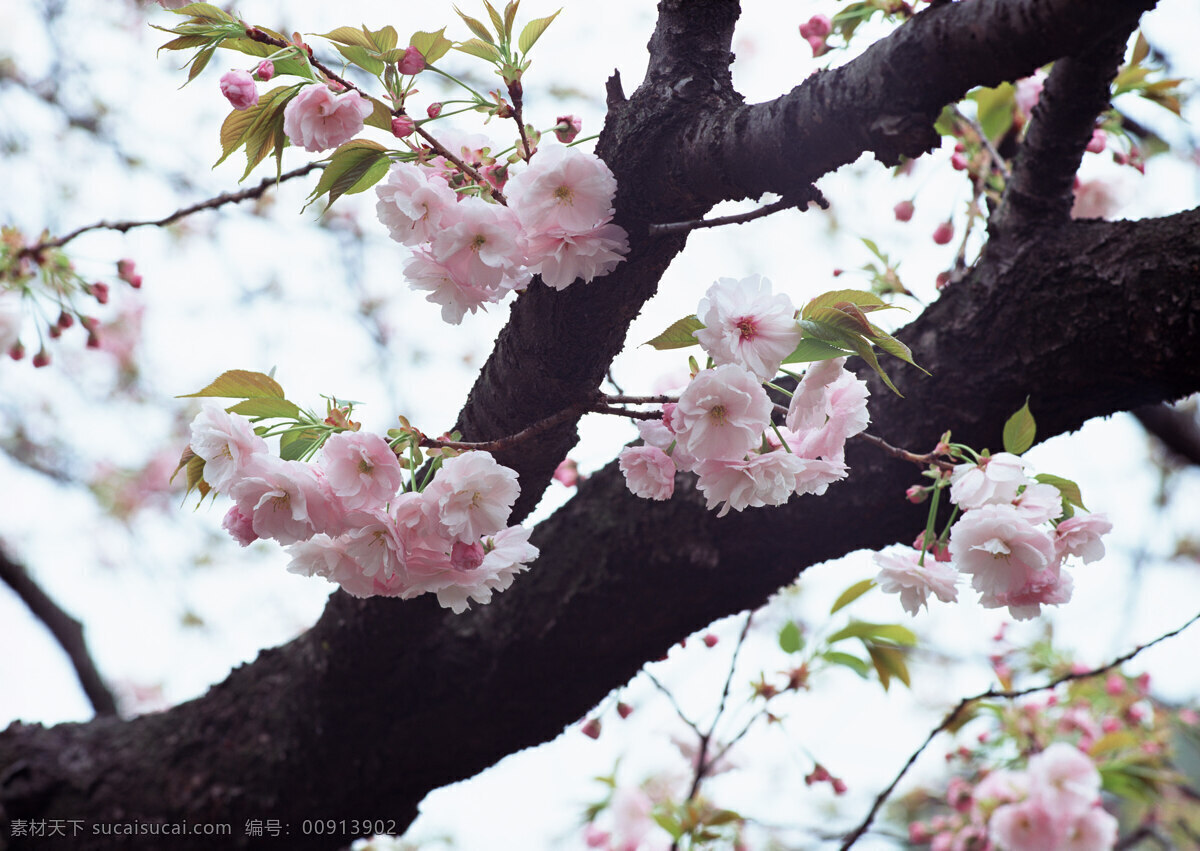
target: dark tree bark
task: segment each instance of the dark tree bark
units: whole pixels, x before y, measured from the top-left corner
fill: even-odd
[[[549,740],[680,638],[723,615],[759,605],[806,567],[856,549],[911,539],[923,516],[899,497],[918,471],[861,444],[848,447],[851,478],[820,497],[716,519],[684,475],[671,502],[653,504],[629,496],[613,464],[589,480],[570,503],[534,531],[542,554],[530,572],[491,604],[454,617],[427,597],[404,603],[334,595],[318,625],[286,647],[265,651],[203,697],[166,712],[125,722],[109,719],[50,728],[16,723],[0,736],[0,828],[6,819],[231,822],[236,845],[247,819],[276,818],[290,827],[286,848],[336,848],[328,837],[300,834],[303,818],[389,817],[402,831],[429,790],[480,772],[508,753]],[[535,285],[519,299],[458,420],[467,439],[500,438],[593,396],[632,321],[687,238],[648,235],[647,225],[698,218],[721,199],[755,197],[766,191],[807,200],[813,180],[868,151],[884,162],[920,154],[937,142],[931,122],[971,87],[1021,77],[1049,61],[1071,56],[1054,87],[1093,92],[1085,110],[1096,110],[1117,49],[1150,2],[1096,4],[1090,0],[981,0],[932,6],[847,67],[817,75],[775,101],[748,107],[730,85],[730,44],[739,6],[732,0],[662,0],[646,80],[626,99],[616,78],[609,83],[609,117],[598,148],[619,178],[618,220],[631,234],[630,258],[602,282],[557,292]],[[1090,418],[1177,398],[1200,388],[1200,210],[1142,222],[1071,222],[1060,200],[1087,138],[1079,115],[1059,111],[1053,95],[1035,120],[1047,122],[1019,173],[1048,176],[1048,204],[1031,191],[1006,198],[992,233],[998,247],[900,334],[933,377],[905,367],[892,371],[904,400],[873,384],[872,429],[891,443],[928,451],[947,427],[963,442],[996,448],[1003,419],[1030,397],[1042,439],[1077,428]],[[576,437],[574,419],[500,456],[521,475],[520,517],[528,513]],[[113,848],[112,840],[82,838],[72,848]],[[171,847],[212,847],[211,840],[180,837]]]

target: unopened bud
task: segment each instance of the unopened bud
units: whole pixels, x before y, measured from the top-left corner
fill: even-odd
[[[895,219],[904,223],[910,221],[914,213],[914,205],[912,201],[902,201],[895,205],[894,210]]]
[[[718,643],[719,639],[715,634],[707,633],[702,639],[705,646],[710,648],[715,646]]]
[[[616,708],[619,715],[622,719],[628,718],[634,711],[630,705],[624,702],[619,702]]]
[[[912,485],[906,491],[906,499],[913,504],[920,504],[926,501],[928,494],[927,488],[917,485]],[[922,538],[917,539],[921,540]]]
[[[438,117],[442,110],[442,103],[438,102],[430,104],[427,108],[427,116],[432,119]]]
[[[32,362],[33,366],[39,368],[44,367],[50,364],[51,358],[48,352],[43,348],[33,357]]]
[[[799,26],[800,35],[807,40],[815,37],[823,39],[830,34],[832,25],[830,18],[825,15],[818,14],[812,17],[806,22]]]
[[[265,83],[274,77],[275,70],[272,60],[263,60],[257,67],[254,73],[254,78]]]
[[[411,45],[405,49],[404,56],[397,62],[397,68],[400,74],[405,75],[415,75],[422,71],[427,66],[423,55],[416,47]]]
[[[74,323],[74,316],[66,311],[65,310],[61,312],[56,324],[61,329],[71,328]]]
[[[403,138],[412,134],[416,128],[415,122],[408,115],[403,115],[392,118],[391,123],[391,129],[393,134],[398,138]]]
[[[101,282],[97,282],[90,285],[87,290],[92,297],[101,305],[107,304],[109,297],[109,290],[108,285]]]
[[[25,349],[22,343],[18,341],[9,349],[8,354],[11,359],[15,361],[18,361],[23,359],[25,355]]]
[[[557,117],[557,123],[554,129],[555,135],[560,142],[567,144],[573,141],[581,131],[582,127],[582,122],[579,117],[572,115],[566,115]]]
[[[847,790],[847,784],[840,778],[833,778],[831,782],[833,790],[836,795],[843,795]]]
[[[935,229],[933,236],[933,240],[935,244],[942,245],[948,244],[952,239],[954,235],[954,227],[952,221],[946,221],[939,224]]]
[[[581,727],[583,734],[593,739],[598,739],[601,733],[601,725],[598,719],[592,718],[586,721]]]
[[[1101,153],[1106,149],[1107,143],[1107,137],[1105,131],[1099,128],[1096,128],[1086,147],[1087,151],[1093,153]]]

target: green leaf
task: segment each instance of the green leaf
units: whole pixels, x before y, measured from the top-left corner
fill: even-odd
[[[323,437],[329,433],[316,429],[301,429],[282,433],[280,440],[280,457],[284,460],[302,460],[323,443]]]
[[[485,6],[496,33],[503,38],[504,28],[503,19],[495,8],[491,4],[488,0],[482,0]]]
[[[904,626],[897,624],[882,624],[863,621],[854,621],[836,632],[827,639],[830,644],[851,638],[858,638],[865,641],[878,642],[888,642],[892,644],[906,646],[914,646],[917,642],[915,634]]]
[[[387,172],[390,162],[386,149],[374,141],[358,139],[340,145],[330,157],[329,163],[309,198],[313,200],[328,192],[326,211],[339,196],[363,191],[378,182]]]
[[[896,306],[889,304],[873,293],[859,290],[846,289],[827,292],[819,295],[806,304],[801,313],[801,318],[810,319],[812,313],[819,310],[830,308],[841,302],[846,302],[860,307],[865,306],[875,306],[879,309],[883,309]],[[864,239],[864,243],[878,254],[878,250],[872,241]]]
[[[341,45],[352,46],[358,46],[370,50],[375,50],[375,45],[366,33],[362,30],[347,26],[343,26],[323,34],[316,35]]]
[[[182,35],[164,44],[158,48],[159,51],[166,50],[178,50],[189,49],[193,47],[198,47],[209,43],[213,39],[209,36],[203,35]]]
[[[388,25],[376,31],[367,31],[364,25],[364,30],[378,52],[385,52],[396,48],[398,43],[398,35],[396,30],[392,26]]]
[[[374,75],[382,74],[385,63],[373,54],[375,49],[356,46],[348,46],[340,44],[334,44],[335,48],[350,62]]]
[[[658,350],[673,349],[699,345],[693,333],[705,327],[695,315],[679,319],[657,336],[643,344],[651,346]]]
[[[204,69],[211,59],[216,49],[216,44],[214,43],[207,47],[203,48],[197,52],[191,60],[190,67],[186,83],[191,81]]]
[[[445,27],[435,32],[427,32],[419,31],[413,34],[410,40],[410,44],[418,49],[424,58],[427,64],[432,64],[445,55],[453,46],[453,42],[444,36]]]
[[[871,643],[866,643],[866,648],[885,691],[889,688],[891,677],[894,676],[907,686],[911,687],[910,676],[903,652],[899,648]]]
[[[364,121],[365,125],[373,126],[391,133],[391,129],[392,113],[386,104],[376,98],[368,97],[373,106],[373,111]]]
[[[226,118],[221,130],[221,141],[223,153],[215,165],[219,164],[242,145],[246,145],[249,164],[243,178],[266,155],[270,145],[287,140],[282,131],[283,111],[287,103],[304,84],[278,87],[260,96],[258,104],[246,110],[233,112]],[[252,157],[251,145],[254,149]]]
[[[273,397],[265,398],[248,398],[226,409],[228,411],[255,420],[270,418],[296,418],[299,413],[299,407],[290,401]]]
[[[205,3],[192,3],[183,7],[173,10],[176,14],[189,16],[206,20],[219,21],[223,22],[236,21],[236,19],[221,9],[213,5]]]
[[[885,352],[917,368],[927,375],[931,374],[913,360],[911,350],[903,343],[891,335],[872,325],[873,333],[866,338]]]
[[[866,661],[854,655],[837,651],[830,650],[820,654],[821,658],[833,665],[849,668],[865,680],[869,676],[870,666]]]
[[[880,377],[888,388],[899,396],[903,397],[879,363],[877,358],[872,349],[870,341],[860,338],[852,338],[851,342],[855,351]]]
[[[793,621],[789,621],[780,630],[778,638],[779,645],[783,651],[790,654],[798,652],[803,648],[804,644],[803,636],[797,624]]]
[[[683,835],[683,831],[681,823],[678,817],[673,813],[661,805],[654,807],[651,814],[654,821],[676,840],[680,839]]]
[[[491,44],[478,39],[473,39],[455,45],[455,49],[473,56],[492,62],[498,62],[502,60],[502,56],[498,48]]]
[[[1059,490],[1065,501],[1087,510],[1083,502],[1079,485],[1075,481],[1049,474],[1039,474],[1034,477],[1036,481],[1053,486]]]
[[[511,41],[513,27],[519,4],[519,0],[512,0],[506,5],[504,13],[504,36],[506,41]]]
[[[1003,444],[1005,451],[1015,455],[1021,455],[1033,445],[1036,435],[1036,422],[1030,410],[1027,397],[1025,404],[1006,421],[1003,431]]]
[[[544,32],[557,15],[561,12],[561,9],[549,16],[532,20],[527,23],[521,33],[518,42],[518,46],[521,53],[528,53],[532,47]]]
[[[784,359],[783,363],[815,362],[847,356],[850,352],[834,345],[814,338],[805,337],[800,341],[795,350]]]
[[[957,114],[954,104],[948,104],[943,109],[933,128],[942,136],[950,136],[954,135],[957,121]]]
[[[968,96],[977,103],[977,121],[987,137],[997,143],[1012,125],[1015,106],[1015,89],[1012,84],[1006,82],[995,88],[977,89]]]
[[[849,604],[876,586],[874,579],[865,579],[852,585],[842,592],[834,603],[829,614],[835,613]]]
[[[464,13],[455,6],[454,10],[477,37],[486,43],[494,46],[493,35],[489,29],[480,21]]]
[[[181,395],[176,398],[212,397],[221,398],[284,398],[283,388],[270,376],[257,372],[242,370],[228,370],[203,389],[194,393]]]

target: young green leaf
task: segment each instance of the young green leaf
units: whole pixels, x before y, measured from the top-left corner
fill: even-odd
[[[835,613],[849,604],[876,586],[874,579],[865,579],[852,585],[843,592],[834,603],[829,614]]]
[[[219,8],[207,3],[192,3],[174,10],[175,14],[186,15],[204,20],[227,22],[237,20]]]
[[[693,333],[705,327],[696,316],[690,316],[679,319],[658,335],[642,345],[649,345],[659,350],[682,348],[699,344]]]
[[[372,51],[377,49],[376,45],[365,31],[347,26],[343,26],[324,34],[318,34],[318,36],[342,45],[351,46],[356,46]]]
[[[513,28],[519,4],[519,0],[512,0],[506,5],[504,13],[504,37],[506,41],[511,41]]]
[[[778,638],[778,642],[781,649],[788,654],[799,652],[804,647],[804,641],[803,636],[797,624],[793,621],[789,621],[780,630]]]
[[[528,53],[533,46],[554,19],[561,11],[561,9],[549,16],[532,20],[525,25],[518,40],[518,46],[521,53]]]
[[[454,10],[467,25],[476,36],[483,41],[494,46],[493,35],[483,23],[476,19],[467,15],[455,6]]]
[[[1067,502],[1087,510],[1083,502],[1079,485],[1075,481],[1049,474],[1038,474],[1033,478],[1040,483],[1051,485],[1059,490],[1063,498]]]
[[[435,32],[417,31],[410,39],[410,44],[415,47],[424,57],[426,64],[432,64],[448,53],[453,46],[453,42],[444,36],[445,27]]]
[[[364,25],[363,30],[374,46],[375,51],[382,53],[396,48],[398,43],[398,35],[396,30],[392,26],[388,25],[376,31],[367,31]]]
[[[1015,455],[1021,455],[1032,446],[1036,436],[1036,422],[1029,408],[1028,398],[1024,405],[1008,419],[1003,430],[1003,444],[1005,451]]]
[[[824,341],[813,338],[804,337],[794,350],[782,362],[786,364],[790,363],[815,362],[848,356],[851,352]]]
[[[182,395],[176,398],[212,397],[221,398],[284,398],[284,390],[271,376],[256,372],[244,370],[228,370],[203,389],[194,393]]]
[[[910,677],[903,652],[898,648],[890,646],[864,642],[869,655],[885,691],[889,688],[891,677],[894,676],[907,686],[911,687]]]
[[[335,47],[348,61],[374,75],[382,74],[384,67],[384,62],[375,55],[374,48],[365,48],[356,45],[350,46],[335,43]]]
[[[280,436],[280,457],[284,460],[301,460],[308,456],[319,447],[328,433],[317,429],[304,429],[285,432]]]
[[[502,38],[504,31],[504,23],[502,18],[499,13],[488,0],[483,0],[485,6],[496,33]]]
[[[501,62],[502,56],[498,48],[488,42],[485,42],[479,39],[472,39],[455,45],[455,49],[473,56],[492,62]]]
[[[273,418],[282,418],[289,419],[297,417],[299,413],[299,407],[290,401],[273,397],[261,397],[245,399],[228,408],[228,412],[238,414],[254,420]]]
[[[831,650],[820,653],[820,657],[831,664],[846,667],[852,670],[865,680],[868,677],[870,669],[869,664],[864,660],[851,654]]]
[[[895,307],[882,300],[879,296],[869,292],[849,289],[828,292],[818,295],[806,304],[801,313],[802,318],[809,319],[811,313],[818,310],[832,307],[840,302],[846,302],[864,308],[868,306],[873,306],[877,309],[883,309]]]
[[[337,198],[344,194],[352,194],[366,190],[379,181],[387,172],[390,162],[386,149],[381,145],[371,140],[355,139],[342,145],[334,151],[310,197],[311,201],[328,192],[326,211]]]

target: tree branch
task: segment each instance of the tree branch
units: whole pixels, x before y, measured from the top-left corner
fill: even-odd
[[[115,699],[100,675],[89,653],[81,623],[66,612],[30,577],[24,566],[13,560],[0,548],[0,580],[10,587],[38,620],[42,622],[67,655],[79,681],[97,716],[112,716],[117,712]]]
[[[1200,466],[1200,425],[1197,421],[1194,411],[1186,411],[1167,405],[1149,405],[1137,409],[1132,412],[1149,434],[1157,438],[1172,456],[1184,462]]]

